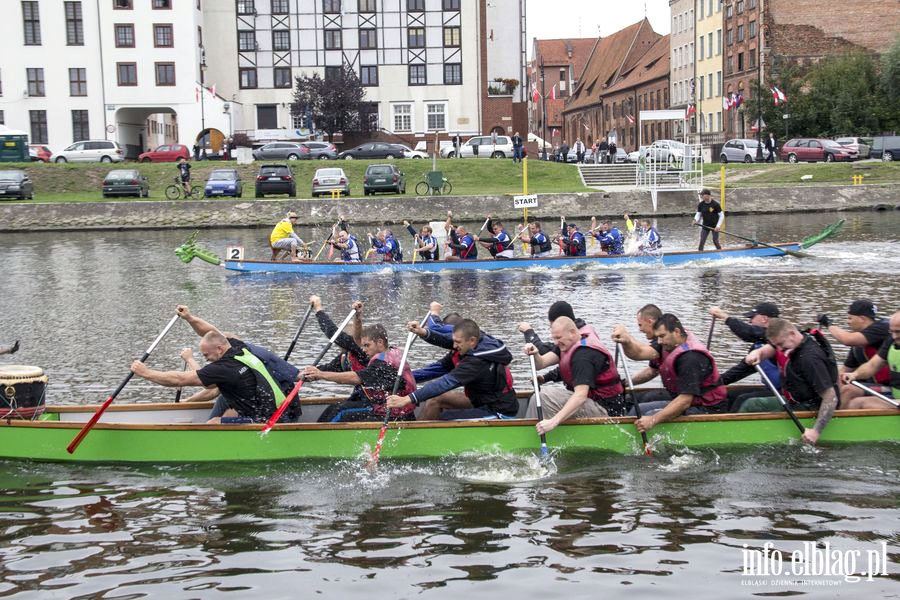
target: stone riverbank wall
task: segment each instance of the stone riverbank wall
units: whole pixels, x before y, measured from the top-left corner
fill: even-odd
[[[514,208],[512,195],[451,197],[400,197],[387,195],[333,199],[289,199],[181,201],[126,201],[86,203],[0,203],[0,231],[30,231],[191,228],[271,227],[290,209],[300,214],[299,225],[333,224],[341,213],[353,224],[400,224],[404,219],[416,224],[445,219],[448,210],[452,210],[455,222],[479,222],[489,214],[502,219],[521,220],[522,210]],[[849,187],[743,188],[728,190],[726,194],[726,213],[749,214],[900,209],[900,185],[862,185]],[[583,219],[592,216],[618,218],[625,212],[640,216],[693,216],[698,198],[693,192],[659,193],[658,210],[654,214],[649,193],[642,191],[615,192],[540,194],[538,208],[529,210],[529,216],[549,223],[561,217]]]

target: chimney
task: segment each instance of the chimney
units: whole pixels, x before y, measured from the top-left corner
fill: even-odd
[[[573,48],[572,44],[570,40],[566,40],[566,52],[569,59],[571,59],[573,55]]]

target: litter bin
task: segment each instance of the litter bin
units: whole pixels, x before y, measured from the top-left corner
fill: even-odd
[[[431,171],[426,174],[427,183],[432,193],[437,194],[441,193],[441,191],[444,181],[443,175],[442,171]]]

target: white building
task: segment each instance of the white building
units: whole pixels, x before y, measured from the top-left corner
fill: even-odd
[[[228,135],[229,115],[223,113],[223,100],[206,91],[200,101],[202,18],[199,2],[180,0],[136,0],[24,1],[4,0],[8,19],[0,44],[0,114],[5,125],[30,132],[30,142],[48,144],[54,152],[82,139],[109,139],[119,142],[131,157],[159,143],[176,141],[192,146],[202,130],[213,128]],[[214,142],[222,136],[213,132]]]

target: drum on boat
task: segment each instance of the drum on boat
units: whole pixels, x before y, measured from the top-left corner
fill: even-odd
[[[40,367],[23,365],[0,365],[0,418],[7,419],[32,419],[44,412],[46,387],[48,378]]]

